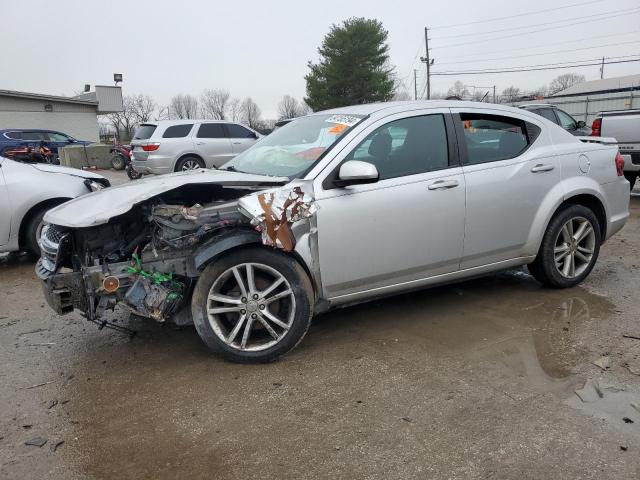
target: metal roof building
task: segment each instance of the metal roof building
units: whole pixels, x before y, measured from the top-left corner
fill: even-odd
[[[15,91],[5,90],[0,90],[0,129],[12,128],[19,129],[46,129],[60,131],[82,140],[99,141],[98,115],[122,111],[122,96],[121,87],[103,86],[96,86],[96,91],[87,93],[76,97],[67,97]]]
[[[598,113],[603,111],[622,110],[636,108],[640,108],[640,74],[594,80],[576,84],[551,96],[545,98],[541,100],[516,102],[515,105],[535,103],[551,103],[564,110],[579,120],[583,120],[589,124]]]

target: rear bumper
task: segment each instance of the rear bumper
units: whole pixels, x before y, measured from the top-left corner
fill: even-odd
[[[612,182],[602,185],[602,189],[607,203],[607,224],[605,240],[609,238],[616,233],[621,230],[629,217],[629,204],[630,200],[629,189],[629,184],[623,177],[619,177],[617,181]]]
[[[137,160],[134,152],[132,159],[132,164],[135,170],[144,174],[164,174],[173,172],[175,158],[161,155],[148,155],[146,160]]]

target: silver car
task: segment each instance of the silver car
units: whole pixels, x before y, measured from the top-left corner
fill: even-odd
[[[42,219],[46,211],[69,200],[102,188],[109,186],[109,181],[101,175],[87,171],[49,164],[25,163],[0,157],[0,252],[26,251],[38,258],[40,251],[38,240],[42,226]]]
[[[141,124],[137,129],[131,142],[132,150],[132,160],[135,170],[144,174],[160,174],[204,168],[217,168],[251,146],[260,138],[260,134],[246,126],[234,122],[213,120],[167,120]]]
[[[104,310],[117,304],[160,322],[192,323],[207,346],[231,360],[242,362],[267,362],[291,350],[302,340],[314,315],[337,307],[525,265],[540,283],[558,289],[582,283],[595,265],[601,244],[622,228],[628,218],[629,186],[622,173],[623,161],[616,147],[608,143],[585,143],[538,115],[510,107],[461,102],[433,101],[363,105],[315,113],[287,124],[217,170],[178,173],[115,187],[65,204],[47,213],[41,261],[36,268],[49,303],[59,314],[78,309],[100,325],[122,328],[103,319]]]

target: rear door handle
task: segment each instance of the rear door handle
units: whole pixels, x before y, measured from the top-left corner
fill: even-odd
[[[203,145],[206,143],[204,142],[196,142],[196,145]]]
[[[456,180],[449,180],[447,181],[443,180],[438,180],[428,185],[428,189],[431,190],[440,190],[453,188],[458,186],[459,182]]]
[[[531,168],[531,172],[535,173],[546,172],[554,170],[555,166],[548,164],[537,164],[537,165]]]
[[[239,145],[242,143],[240,142],[233,142],[234,145]]]

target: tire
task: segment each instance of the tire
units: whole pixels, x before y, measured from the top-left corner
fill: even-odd
[[[33,258],[36,259],[40,257],[40,249],[37,241],[42,227],[42,223],[44,215],[48,209],[48,208],[43,208],[33,213],[27,221],[24,232],[24,248],[29,255]],[[53,208],[53,206],[49,207],[49,208]]]
[[[638,174],[635,172],[624,172],[624,175],[627,180],[630,184],[630,190],[633,190]]]
[[[205,166],[202,160],[194,156],[186,156],[178,160],[176,164],[175,170],[176,172],[183,171],[194,170],[200,168],[204,168]]]
[[[579,284],[589,275],[598,257],[602,239],[599,223],[594,213],[587,207],[580,205],[571,205],[558,211],[551,220],[544,235],[537,257],[528,267],[533,277],[546,286],[554,288],[568,288]],[[575,239],[579,234],[584,222],[587,222],[583,232],[585,236],[576,243]],[[571,263],[573,257],[573,272]]]
[[[129,164],[125,167],[127,175],[130,179],[131,180],[135,180],[141,178],[143,175],[139,172],[135,170],[131,164]]]
[[[124,169],[126,165],[126,160],[122,155],[118,153],[114,153],[111,157],[111,164],[112,168],[119,171]]]
[[[305,271],[293,258],[281,252],[258,247],[237,250],[208,265],[198,280],[193,293],[191,306],[194,324],[199,335],[208,348],[231,361],[241,363],[262,363],[272,361],[293,349],[302,339],[308,330],[313,312],[313,288]],[[247,264],[251,266],[256,289],[249,287]],[[238,285],[236,273],[241,277],[246,293],[246,298]],[[276,287],[270,290],[279,278],[283,279]],[[268,302],[273,297],[281,297],[277,300]],[[275,324],[274,318],[280,322]]]

